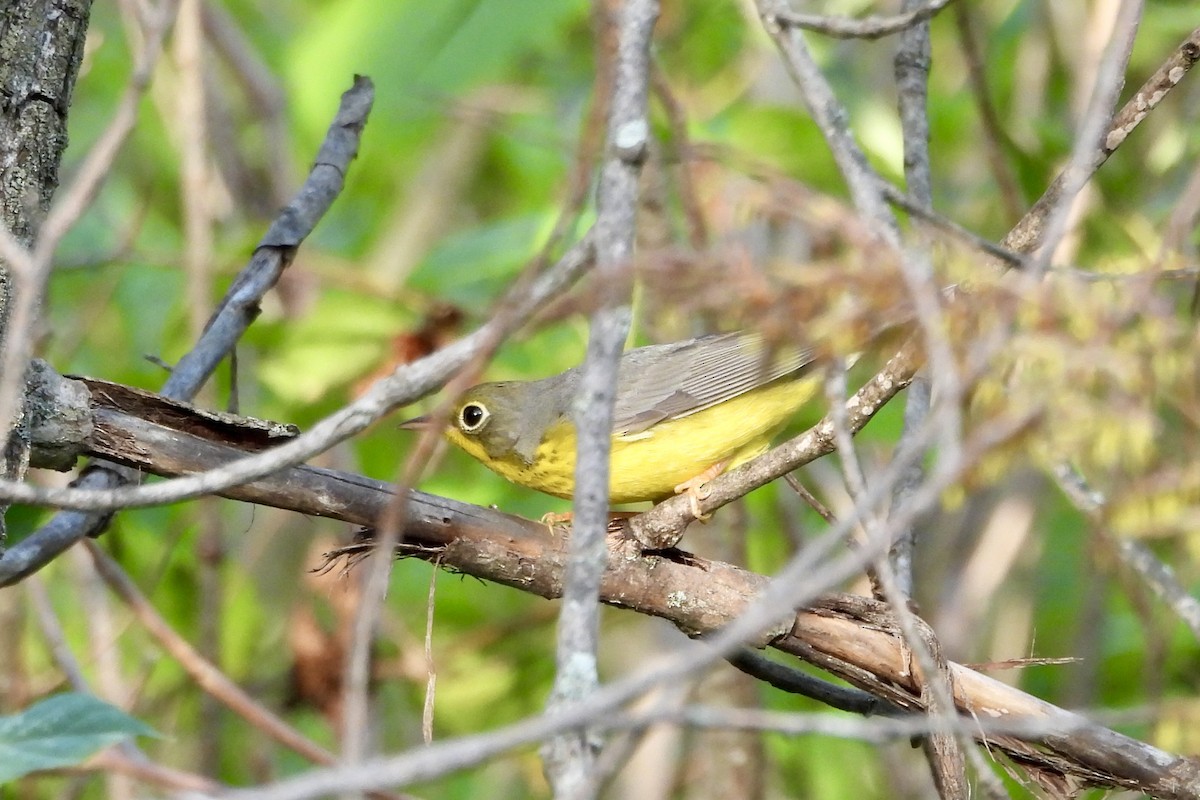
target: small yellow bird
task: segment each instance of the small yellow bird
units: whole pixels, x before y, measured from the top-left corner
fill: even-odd
[[[736,332],[632,349],[620,358],[610,461],[610,501],[615,504],[662,499],[687,490],[695,501],[706,481],[767,451],[773,436],[821,386],[811,349],[769,346],[758,333]],[[459,401],[444,435],[448,440],[509,481],[569,500],[575,487],[576,439],[571,410],[582,373],[579,367],[542,380],[483,383],[468,390]],[[402,424],[410,429],[425,426],[429,418],[420,417]]]

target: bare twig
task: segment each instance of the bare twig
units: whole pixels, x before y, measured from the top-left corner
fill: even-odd
[[[702,249],[708,241],[708,226],[696,190],[694,174],[694,149],[688,137],[687,119],[685,110],[673,92],[662,69],[656,63],[652,65],[652,86],[656,97],[670,125],[671,146],[678,162],[678,188],[680,201],[687,223],[689,244],[696,250]]]
[[[436,580],[440,565],[435,559],[434,565],[435,569],[431,571],[427,600],[426,615],[426,623],[424,641],[424,656],[426,671],[426,685],[422,716],[422,738],[427,745],[433,742],[433,718],[436,684],[436,666],[433,655],[433,639],[436,590]]]
[[[601,171],[597,199],[597,221],[594,229],[597,276],[607,301],[592,317],[588,351],[574,405],[577,458],[575,472],[574,521],[557,636],[555,681],[548,707],[551,711],[572,704],[594,691],[598,683],[599,589],[606,559],[606,536],[609,502],[609,459],[619,363],[631,322],[627,264],[633,253],[639,176],[649,145],[650,126],[647,111],[651,35],[658,12],[658,0],[627,0],[619,11],[615,68],[607,130],[607,157]],[[586,798],[596,795],[595,757],[600,744],[585,730],[552,739],[542,751],[546,771],[557,798]]]
[[[911,524],[899,529],[892,539],[887,558],[878,558],[870,572],[873,588],[892,605],[905,640],[922,672],[922,691],[930,710],[930,734],[921,741],[940,797],[963,799],[969,796],[964,753],[976,754],[965,736],[956,739],[954,725],[946,722],[954,717],[953,694],[948,671],[931,628],[920,626],[908,606],[915,584],[913,556],[917,537],[917,525]],[[893,64],[899,99],[899,115],[904,135],[904,165],[908,194],[921,205],[932,208],[932,185],[929,150],[928,81],[932,49],[928,21],[921,21],[903,30]],[[932,385],[927,376],[917,375],[910,386],[906,398],[902,445],[922,428],[930,412]],[[904,259],[906,275],[916,288],[918,306],[936,283],[927,244],[919,239],[910,245],[921,257]],[[892,496],[892,506],[902,506],[906,497],[917,489],[925,474],[920,460],[914,460],[898,482]],[[840,449],[844,466],[857,468],[849,433],[842,430]],[[904,0],[903,10],[913,13],[923,10],[919,0]],[[926,331],[937,330],[939,317],[931,316],[925,326]],[[879,526],[878,517],[869,513],[865,517],[867,526]],[[936,313],[936,304],[925,302],[925,314]],[[834,430],[841,429],[837,415]],[[979,774],[990,774],[985,766]]]
[[[30,599],[32,608],[54,661],[65,676],[72,689],[79,692],[91,692],[79,663],[67,642],[64,632],[55,612],[45,585],[36,578],[27,583],[25,591]]]
[[[927,110],[931,48],[928,21],[922,21],[903,30],[894,63],[899,102],[899,114],[904,136],[904,164],[908,195],[919,204],[932,208],[932,188],[929,151],[929,126]],[[900,591],[911,597],[913,586],[913,554],[916,532],[912,527],[899,532],[890,549],[889,558]],[[918,375],[910,386],[906,399],[905,420],[901,436],[919,428],[929,411],[931,385],[929,379]],[[920,482],[923,472],[918,461],[898,486],[894,500],[896,504]],[[905,0],[903,9],[914,14],[923,5],[913,0]],[[927,247],[917,244],[923,253],[919,265],[930,265]],[[923,282],[930,282],[933,275],[926,275]]]
[[[1022,268],[1027,260],[1024,256],[979,235],[911,198],[892,184],[884,181],[881,190],[885,197],[914,217],[919,219],[930,228],[943,232],[952,240],[958,241],[975,250],[991,256],[1007,266]]]
[[[404,383],[397,383],[406,370],[422,368],[450,356],[438,369],[443,370],[425,390],[388,403],[362,422],[362,427],[392,408],[419,398],[457,372],[460,392],[467,384],[462,381],[474,374],[507,334],[521,325],[549,299],[568,286],[591,265],[593,253],[589,234],[566,254],[548,273],[536,276],[533,269],[541,260],[541,256],[523,273],[499,304],[490,321],[471,335],[419,361],[401,368],[389,379],[378,383],[356,403],[343,411],[348,413],[375,394],[388,391],[388,381],[408,392]],[[352,763],[365,755],[368,710],[369,654],[376,624],[387,590],[391,566],[386,547],[373,559],[364,579],[363,598],[354,615],[351,643],[348,649],[344,701],[342,759]],[[402,488],[410,486],[435,446],[436,434],[456,392],[452,392],[440,410],[430,416],[436,421],[422,436],[410,457],[400,482]],[[383,541],[399,541],[407,510],[407,493],[398,491],[389,505],[371,523],[375,525]],[[352,429],[342,435],[333,427],[331,444],[361,429]]]
[[[500,334],[512,329],[534,309],[568,286],[590,265],[592,256],[590,237],[586,237],[565,254],[556,267],[540,277],[517,305],[518,313],[501,321],[494,320],[467,337],[425,358],[402,367],[389,377],[380,381],[354,403],[327,417],[305,434],[268,452],[248,456],[220,470],[141,487],[103,490],[49,488],[0,481],[0,497],[11,497],[15,502],[87,510],[101,510],[162,504],[215,493],[298,463],[359,432],[393,409],[414,401],[434,390]],[[18,548],[13,547],[0,560],[0,568]],[[0,571],[0,586],[11,577],[9,571]]]
[[[901,249],[896,221],[883,200],[879,188],[879,179],[851,134],[845,109],[838,101],[829,84],[825,80],[800,34],[785,22],[790,12],[782,0],[758,0],[758,9],[765,28],[775,42],[813,120],[817,123],[846,182],[855,206],[865,218],[873,235],[899,253]]]
[[[78,610],[88,618],[87,633],[91,654],[88,660],[93,666],[100,695],[122,709],[130,709],[137,695],[123,681],[121,653],[115,645],[119,638],[121,628],[114,619],[113,608],[104,586],[86,554],[77,548],[71,551],[70,563],[78,590]],[[130,780],[118,773],[106,778],[108,795],[115,800],[130,800],[137,795]],[[131,740],[118,745],[125,755],[147,761]],[[201,768],[198,772],[212,774],[207,770]]]
[[[928,83],[931,55],[931,47],[928,21],[921,21],[903,30],[893,64],[898,93],[900,119],[904,136],[904,164],[908,195],[919,204],[932,208],[932,184],[929,152]],[[911,527],[899,532],[889,551],[890,564],[900,591],[911,597],[913,589],[913,553],[916,531]],[[931,384],[927,377],[917,375],[907,392],[904,426],[901,436],[920,427],[929,412]],[[898,503],[920,482],[923,472],[918,461],[897,487],[894,503]],[[916,0],[905,0],[903,7],[906,12],[915,13],[924,5]],[[919,265],[930,265],[927,247],[917,243],[922,252]],[[932,282],[932,275],[925,275],[925,282]]]
[[[828,16],[798,13],[789,11],[779,13],[777,17],[781,23],[838,38],[853,38],[876,39],[896,33],[908,31],[932,18],[951,2],[951,0],[925,0],[921,2],[904,3],[904,13],[891,16],[875,16],[852,20]]]
[[[909,595],[899,585],[888,560],[880,553],[866,565],[874,596],[892,607],[909,656],[919,667],[921,692],[929,711],[931,734],[922,741],[940,797],[965,799],[968,795],[963,752],[955,742],[954,708],[948,670],[940,657],[932,631],[927,626],[919,625],[908,607]],[[827,385],[833,433],[845,481],[851,497],[855,499],[856,520],[866,530],[868,541],[891,541],[889,552],[894,551],[897,537],[884,534],[880,510],[861,501],[866,492],[866,482],[854,448],[845,413],[845,371],[833,371]],[[921,480],[911,481],[915,460],[901,474],[892,493],[893,506],[902,507],[904,498],[916,491],[921,484]],[[926,427],[926,419],[921,419],[910,429],[902,445],[905,449],[920,446],[913,443]],[[900,537],[914,528],[912,523],[898,528]]]
[[[269,162],[264,175],[271,185],[267,194],[272,209],[287,203],[289,191],[295,180],[286,110],[287,100],[279,79],[264,62],[247,37],[222,4],[208,0],[204,0],[202,12],[202,20],[206,39],[217,54],[228,63],[232,74],[241,84],[252,101],[251,106],[262,119],[265,141],[272,143],[264,155]]]
[[[1200,28],[1197,28],[1134,94],[1115,116],[1104,135],[1097,134],[1088,144],[1093,148],[1077,167],[1078,173],[1071,176],[1066,170],[1054,180],[1035,204],[1004,238],[1001,244],[1008,249],[1022,254],[1032,253],[1045,244],[1049,215],[1067,193],[1068,180],[1072,186],[1089,178],[1107,159],[1138,125],[1183,79],[1200,58]],[[1080,135],[1078,142],[1082,145],[1086,142]]]
[[[201,775],[172,768],[152,762],[145,758],[136,758],[117,748],[111,748],[90,759],[85,769],[92,769],[107,775],[113,774],[175,792],[194,792],[212,795],[221,792],[225,787],[220,783]]]
[[[783,0],[759,0],[758,6],[765,28],[776,43],[810,113],[819,127],[846,182],[856,207],[870,225],[872,233],[898,255],[901,272],[917,313],[930,363],[930,373],[935,376],[941,407],[938,416],[941,432],[939,443],[942,451],[949,454],[957,448],[962,435],[962,422],[959,407],[963,387],[942,322],[940,287],[936,284],[928,254],[903,247],[896,221],[883,199],[880,180],[851,134],[847,122],[847,113],[813,59],[802,35],[781,22],[780,16],[789,13]]]

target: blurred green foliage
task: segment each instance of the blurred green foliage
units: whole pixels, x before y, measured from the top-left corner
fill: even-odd
[[[462,309],[465,331],[482,321],[543,244],[561,214],[592,101],[596,49],[590,5],[576,0],[351,0],[347,2],[231,0],[217,6],[222,23],[236,29],[285,97],[280,141],[237,68],[209,49],[210,135],[232,145],[212,148],[205,199],[213,210],[211,297],[216,298],[246,261],[282,194],[298,185],[353,74],[368,74],[377,86],[375,107],[344,193],[292,266],[285,292],[272,296],[239,352],[241,412],[308,426],[352,397],[361,381],[388,365],[394,338],[417,329],[439,303]],[[166,377],[145,355],[173,361],[194,341],[196,308],[185,275],[178,66],[170,49],[104,190],[63,246],[49,291],[42,353],[57,369],[155,389]],[[336,749],[337,730],[289,687],[294,655],[289,625],[299,613],[312,613],[331,635],[346,623],[335,610],[354,582],[337,576],[315,587],[306,571],[349,534],[341,525],[213,501],[222,552],[203,557],[204,516],[194,504],[121,513],[103,541],[175,629],[195,643],[216,612],[220,664],[232,678],[319,742]],[[1031,668],[1005,676],[1050,701],[1090,706],[1151,707],[1163,697],[1196,692],[1197,645],[1152,599],[1129,603],[1111,555],[1093,549],[1087,523],[1044,483],[1025,479],[1006,488],[1039,508],[1029,547],[972,635],[947,655],[965,661],[1088,653],[1085,663]],[[721,173],[796,182],[824,196],[846,198],[837,169],[748,6],[727,0],[697,4],[669,1],[660,20],[655,59],[685,112],[687,137],[718,155],[705,163]],[[214,777],[235,786],[299,772],[308,765],[224,710],[213,724],[201,716],[201,691],[114,600],[87,608],[76,585],[90,579],[81,560],[63,558],[42,575],[70,643],[90,675],[112,656],[135,715],[170,737],[142,745],[158,761],[196,771],[206,744],[219,751]],[[470,578],[439,574],[431,652],[438,674],[434,734],[437,739],[496,728],[542,709],[553,672],[554,604]],[[968,4],[1007,162],[1025,205],[1037,197],[1071,150],[1076,113],[1088,91],[1076,31],[1087,12],[1032,2],[992,1]],[[1119,265],[1142,255],[1170,214],[1200,148],[1193,117],[1195,87],[1184,85],[1101,170],[1091,211],[1080,228],[1079,264]],[[935,209],[985,236],[999,237],[1012,225],[982,150],[983,133],[956,25],[948,11],[934,20],[930,108]],[[384,753],[419,744],[425,681],[422,645],[431,568],[421,562],[396,564],[377,651],[376,744]],[[890,771],[922,766],[905,741],[878,748],[854,742],[764,735],[769,797],[895,797]],[[903,175],[891,62],[895,42],[834,42],[813,36],[814,47],[873,163],[891,180]],[[94,5],[88,58],[74,97],[64,183],[69,181],[123,93],[133,61],[118,3]],[[744,525],[723,512],[706,531],[751,568],[769,573],[793,551],[783,520],[803,537],[821,531],[820,520],[785,489],[769,486],[745,500]],[[969,544],[1003,487],[927,521],[931,540],[916,599],[936,619]],[[448,452],[422,477],[421,489],[535,518],[567,504],[508,485],[460,452]],[[486,374],[499,378],[540,378],[580,362],[586,341],[586,315],[574,313],[546,328],[523,331],[500,350]],[[412,790],[429,799],[545,796],[536,753],[527,750]],[[414,439],[387,419],[322,461],[384,479],[398,478]],[[657,655],[673,637],[655,622],[609,612],[604,627],[610,679]],[[1188,32],[1184,4],[1148,3],[1130,70],[1130,88],[1145,78]],[[31,615],[21,638],[27,693],[46,692],[63,684]],[[867,465],[883,463],[899,433],[902,409],[896,403],[863,433],[860,456]],[[766,708],[821,710],[810,702],[763,689]],[[22,537],[45,516],[20,509],[9,518],[12,537]],[[110,615],[114,641],[88,641],[90,615]],[[830,2],[822,12],[888,12],[893,4]],[[57,781],[28,779],[22,797],[51,797],[62,787]],[[836,483],[836,466],[819,465],[807,473],[819,492]],[[224,371],[202,403],[224,406],[230,381]],[[427,203],[437,210],[433,223],[397,239]],[[669,146],[680,146],[657,105],[655,129]],[[1171,657],[1148,664],[1147,640],[1154,635]],[[673,232],[685,227],[674,195],[666,211]],[[80,796],[104,797],[104,781],[94,776]],[[721,177],[708,210],[738,183]],[[290,174],[272,174],[271,153],[281,153]],[[993,653],[994,641],[1019,642],[1019,649]],[[1195,586],[1196,569],[1184,565],[1179,577]],[[201,597],[214,577],[220,596]],[[449,162],[452,177],[428,179]],[[751,204],[745,224],[766,213]]]

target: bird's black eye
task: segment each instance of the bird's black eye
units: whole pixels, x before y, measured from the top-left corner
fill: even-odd
[[[490,415],[485,406],[477,402],[472,402],[463,406],[460,412],[460,421],[463,432],[472,433],[476,432],[484,426]]]

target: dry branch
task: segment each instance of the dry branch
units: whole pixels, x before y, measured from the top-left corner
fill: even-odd
[[[1164,798],[1195,797],[1200,791],[1200,765],[1095,724],[959,664],[950,663],[955,706],[970,733],[1047,780],[1133,789]],[[104,382],[87,381],[91,411],[85,447],[89,452],[144,471],[170,475],[211,470],[292,433],[287,427],[223,414],[196,411],[185,404]],[[561,595],[567,552],[566,541],[536,522],[412,490],[407,497],[408,515],[397,554],[435,561],[443,567],[551,599]],[[869,598],[832,594],[800,612],[769,646],[807,661],[899,707],[925,711],[921,680],[889,606]],[[703,560],[674,550],[636,553],[615,549],[608,557],[600,598],[607,604],[666,619],[692,636],[714,633],[735,620],[770,579],[723,562]],[[361,476],[300,465],[221,493],[227,497],[370,526],[394,499],[390,485]],[[366,538],[340,552],[350,556],[371,550]],[[1035,733],[1017,738],[1007,727],[1035,724]],[[987,734],[989,721],[1007,725],[1004,734]]]

